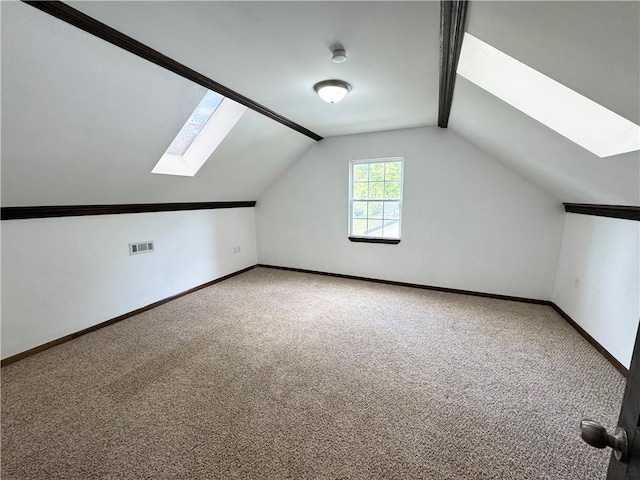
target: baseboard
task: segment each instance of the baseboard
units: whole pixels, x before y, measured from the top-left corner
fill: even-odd
[[[623,376],[627,377],[629,372],[626,368],[564,311],[557,305],[551,301],[464,290],[394,281],[318,271],[288,267],[261,264],[257,264],[213,280],[119,316],[28,350],[2,360],[0,365],[3,367],[61,344],[152,309],[163,304],[248,271],[257,267],[282,270],[364,281],[436,291],[527,303],[550,306],[613,365]]]
[[[630,371],[623,365],[619,361],[588,333],[574,320],[557,305],[553,302],[548,302],[549,305],[579,333],[615,367],[623,376],[627,377]]]
[[[565,312],[552,301],[487,293],[465,290],[394,281],[378,279],[342,274],[279,266],[259,264],[258,267],[321,275],[333,277],[365,281],[392,285],[410,287],[429,290],[467,295],[526,303],[550,306],[613,365],[624,377],[628,376],[628,369],[623,365],[610,353]]]
[[[314,274],[340,278],[358,280],[385,284],[399,286],[416,288],[443,292],[467,295],[519,302],[543,305],[549,305],[548,301],[544,300],[488,293],[473,291],[426,285],[387,280],[364,277],[351,275],[326,272],[279,266],[259,264],[258,267],[275,269]]]
[[[74,339],[89,333],[116,323],[154,308],[173,300],[223,281],[257,267],[257,265],[256,264],[224,276],[205,283],[140,308],[111,319],[100,323],[79,331],[51,341],[44,344],[4,359],[0,361],[0,366],[4,367],[13,363]]]

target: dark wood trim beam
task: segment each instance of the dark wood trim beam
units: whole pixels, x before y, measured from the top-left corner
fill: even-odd
[[[394,239],[376,238],[354,237],[347,237],[351,242],[362,243],[388,244],[396,245],[400,243],[400,239]]]
[[[440,47],[440,77],[438,126],[447,129],[451,108],[458,62],[465,28],[467,5],[467,0],[441,0]]]
[[[0,365],[3,367],[51,348],[89,333],[121,321],[159,306],[170,301],[223,281],[257,267],[257,265],[254,265],[192,288],[177,294],[158,301],[130,312],[87,328],[25,351],[2,360]]]
[[[138,41],[60,1],[36,1],[22,0],[27,4],[114,45],[198,84],[231,99],[316,141],[323,140],[321,136],[235,91],[170,58]]]
[[[1,220],[12,220],[36,218],[66,217],[75,216],[104,215],[176,211],[212,209],[221,209],[251,207],[255,207],[257,201],[229,201],[227,202],[198,202],[176,203],[130,204],[96,205],[37,206],[4,207],[0,209],[1,215]]]
[[[640,221],[640,207],[636,206],[599,205],[595,204],[586,204],[564,203],[565,212],[572,213],[590,215],[622,219]]]

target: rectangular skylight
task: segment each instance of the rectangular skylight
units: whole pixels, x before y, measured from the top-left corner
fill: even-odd
[[[463,77],[601,158],[639,150],[640,146],[640,127],[632,122],[528,66],[465,32],[457,72]]]
[[[152,173],[186,176],[194,176],[197,172],[220,144],[246,111],[247,107],[211,91],[207,91],[205,95],[152,171]]]
[[[171,144],[167,150],[168,154],[176,155],[180,156],[184,154],[195,138],[200,132],[213,113],[222,101],[224,97],[214,92],[209,90],[205,95]]]

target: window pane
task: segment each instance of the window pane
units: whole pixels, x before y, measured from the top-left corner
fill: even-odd
[[[400,182],[394,181],[390,182],[385,182],[384,185],[385,192],[384,193],[384,198],[399,198],[400,196]]]
[[[385,165],[385,180],[400,180],[401,164],[400,162],[386,162]]]
[[[390,221],[385,221],[383,228],[382,236],[385,238],[399,238],[399,220],[392,220]]]
[[[355,183],[354,186],[353,198],[356,199],[366,199],[368,196],[368,183]]]
[[[352,182],[351,189],[351,230],[350,235],[362,237],[400,239],[400,234],[402,175],[403,161],[384,161],[380,160],[369,163],[351,163]]]
[[[399,202],[384,202],[384,219],[398,219],[399,217]]]
[[[352,223],[352,227],[353,231],[352,234],[361,236],[366,234],[365,233],[367,228],[367,220],[365,219],[353,219]]]
[[[353,171],[353,180],[357,182],[364,182],[368,181],[368,164],[355,164]]]
[[[222,101],[224,97],[212,91],[207,92],[185,124],[168,148],[166,153],[173,155],[182,156],[202,129]]]
[[[366,234],[368,236],[380,237],[382,234],[382,220],[375,220],[369,219],[368,222]]]
[[[385,163],[373,163],[369,165],[369,181],[383,181],[384,179],[385,167]]]
[[[381,220],[383,213],[383,202],[368,202],[368,218],[380,218]]]
[[[367,216],[367,202],[354,202],[353,205],[353,218],[366,218]]]
[[[373,182],[369,183],[369,198],[374,199],[383,199],[384,197],[384,183],[382,182]]]

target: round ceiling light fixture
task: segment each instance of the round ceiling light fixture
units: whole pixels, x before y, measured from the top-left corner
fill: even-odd
[[[344,81],[340,80],[328,80],[322,81],[314,85],[314,89],[323,101],[330,103],[336,103],[342,100],[352,88],[351,85]]]

